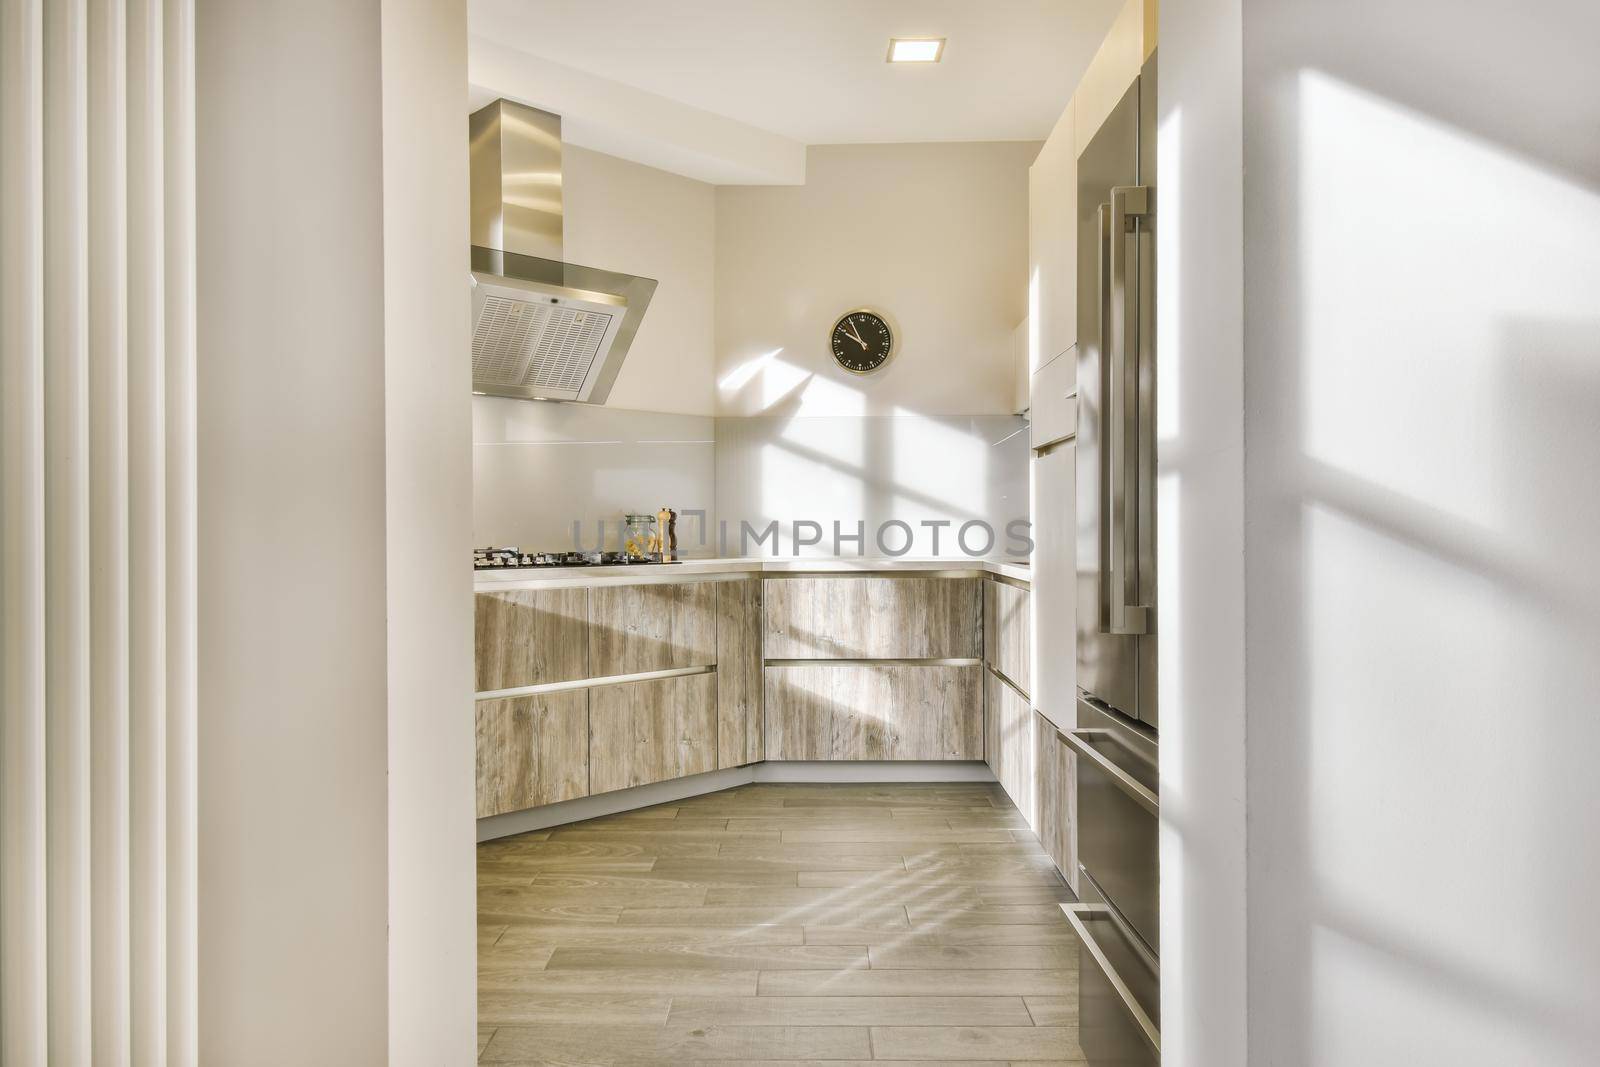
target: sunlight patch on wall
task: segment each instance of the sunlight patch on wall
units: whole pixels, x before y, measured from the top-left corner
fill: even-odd
[[[1508,427],[1501,396],[1508,365],[1539,354],[1505,350],[1503,325],[1509,320],[1567,318],[1575,307],[1592,306],[1600,270],[1600,197],[1502,148],[1311,69],[1300,74],[1300,327],[1304,449],[1313,457],[1452,516],[1502,530],[1516,519],[1505,505],[1504,465],[1496,461]]]

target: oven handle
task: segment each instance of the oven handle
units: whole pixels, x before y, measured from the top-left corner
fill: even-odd
[[[1159,803],[1157,795],[1092,747],[1085,739],[1095,735],[1112,735],[1110,730],[1075,729],[1068,731],[1057,731],[1058,737],[1081,756],[1089,760],[1110,776],[1117,787],[1153,816],[1159,816]]]
[[[1139,1028],[1144,1038],[1158,1059],[1160,1055],[1160,1032],[1135,998],[1125,982],[1113,967],[1081,917],[1107,914],[1106,908],[1085,904],[1061,904],[1061,908],[1067,920]]]

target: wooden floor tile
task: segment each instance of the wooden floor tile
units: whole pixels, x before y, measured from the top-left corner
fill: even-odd
[[[725,1061],[743,1061],[789,1057],[810,1060],[868,1059],[872,1054],[866,1027],[707,1026],[701,1027],[624,1025],[620,1026],[547,1025],[523,1027],[499,1026],[479,1059],[485,1063],[504,1063],[536,1059],[566,1063]]]
[[[875,1058],[893,1060],[920,1059],[981,1059],[1017,1061],[1049,1060],[1070,1062],[1083,1060],[1076,1027],[989,1027],[927,1026],[923,1027],[872,1027],[871,1037]]]
[[[868,949],[864,946],[771,946],[723,942],[711,945],[685,944],[666,946],[612,947],[558,947],[546,964],[547,969],[584,968],[666,968],[758,970],[801,969],[838,970],[868,966]]]
[[[1078,949],[1071,945],[1027,946],[907,946],[873,946],[870,951],[871,964],[873,968],[960,969],[1060,969],[1076,966]]]
[[[922,997],[815,996],[733,998],[673,997],[669,1022],[700,1026],[727,1025],[886,1025],[1029,1026],[1034,1024],[1021,997],[944,996]]]
[[[765,996],[934,996],[947,995],[992,996],[1001,995],[1076,996],[1078,973],[1074,970],[890,970],[870,969],[831,973],[816,971],[762,972],[759,977],[758,994]]]
[[[521,991],[491,991],[479,993],[479,1025],[587,1024],[597,1025],[638,1024],[661,1025],[666,1023],[673,998],[666,996],[648,996],[617,994],[554,995]]]

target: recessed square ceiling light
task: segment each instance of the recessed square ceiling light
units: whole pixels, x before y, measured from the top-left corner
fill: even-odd
[[[890,38],[887,61],[893,63],[935,63],[940,61],[946,38]]]

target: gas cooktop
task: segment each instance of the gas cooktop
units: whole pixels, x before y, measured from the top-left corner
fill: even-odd
[[[622,566],[662,563],[679,561],[627,555],[627,553],[611,551],[599,552],[524,552],[515,546],[474,549],[474,570],[550,567]]]

